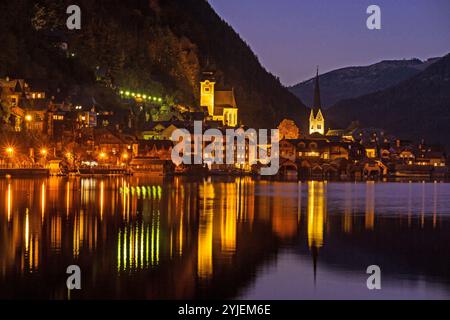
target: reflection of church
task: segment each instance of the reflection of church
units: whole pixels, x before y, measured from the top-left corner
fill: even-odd
[[[212,72],[204,72],[204,80],[200,84],[200,106],[204,108],[211,120],[221,122],[225,126],[236,127],[238,123],[238,109],[235,98],[233,89],[229,90],[215,90],[215,85],[216,83]]]

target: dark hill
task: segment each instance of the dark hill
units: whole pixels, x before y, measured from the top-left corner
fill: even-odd
[[[50,93],[84,98],[113,108],[119,102],[111,95],[112,89],[119,87],[142,91],[157,95],[166,96],[177,103],[193,106],[198,105],[198,84],[201,71],[206,68],[215,69],[219,86],[234,87],[240,109],[240,118],[247,125],[257,127],[275,127],[282,118],[289,117],[296,119],[307,119],[307,109],[297,98],[281,85],[278,79],[264,69],[249,47],[230,26],[217,15],[206,0],[104,0],[100,1],[84,0],[76,1],[82,11],[82,26],[80,31],[68,31],[65,26],[67,6],[73,1],[36,0],[1,1],[0,8],[0,42],[2,46],[0,53],[0,76],[26,78],[32,83],[43,84]],[[99,87],[99,78],[103,87]]]
[[[423,62],[419,59],[403,60],[387,60],[369,66],[349,67],[336,70],[320,75],[320,82],[323,108],[327,109],[341,100],[353,98],[385,89],[393,86],[404,80],[408,79],[422,71],[438,59],[434,58]],[[288,88],[293,93],[309,106],[312,104],[313,94],[314,78]]]
[[[406,80],[391,88],[357,98],[341,101],[328,110],[328,117],[340,125],[345,126],[353,120],[359,120],[362,125],[384,128],[392,133],[405,138],[418,140],[423,138],[430,142],[443,143],[450,151],[450,53],[423,71],[410,79]]]

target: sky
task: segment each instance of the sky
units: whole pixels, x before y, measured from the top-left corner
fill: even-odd
[[[314,76],[318,64],[321,74],[342,67],[367,65],[384,60],[418,58],[422,60],[450,53],[450,0],[267,0],[208,0],[217,13],[234,28],[250,46],[266,69],[280,78],[281,82],[286,85],[292,85],[310,78]],[[369,16],[366,12],[368,5],[377,4],[381,10],[381,30],[369,30],[366,25],[366,21]]]

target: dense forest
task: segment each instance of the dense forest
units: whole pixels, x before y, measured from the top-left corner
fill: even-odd
[[[362,125],[383,128],[396,135],[418,141],[424,139],[430,143],[440,143],[446,146],[448,151],[450,149],[450,53],[423,71],[410,79],[406,80],[391,88],[357,98],[342,101],[328,110],[328,116],[342,126],[346,126],[353,120],[359,120]]]
[[[308,115],[306,107],[297,98],[281,85],[278,79],[264,69],[250,48],[229,25],[220,18],[205,0],[104,0],[100,1],[80,0],[75,3],[81,7],[82,17],[81,30],[69,31],[66,27],[66,9],[73,1],[35,0],[2,1],[0,5],[0,75],[27,79],[31,84],[52,94],[57,94],[88,103],[92,101],[110,108],[117,107],[120,103],[114,94],[114,89],[125,88],[164,97],[169,101],[194,107],[198,105],[199,82],[202,70],[214,69],[219,87],[234,87],[239,108],[239,115],[243,123],[250,126],[274,128],[284,117],[289,117],[304,125]]]

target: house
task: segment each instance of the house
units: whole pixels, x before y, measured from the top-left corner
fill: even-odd
[[[97,128],[93,130],[94,156],[100,164],[117,165],[127,162],[133,155],[136,155],[135,151],[137,144],[135,138],[132,136],[120,133],[107,128]]]
[[[173,146],[173,142],[170,140],[140,140],[136,143],[138,143],[138,156],[142,157],[146,157],[154,159],[167,160],[171,160],[171,155]]]

